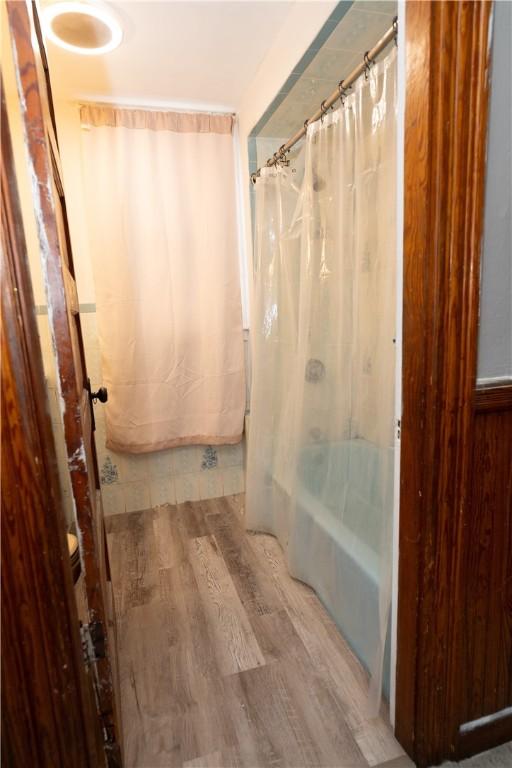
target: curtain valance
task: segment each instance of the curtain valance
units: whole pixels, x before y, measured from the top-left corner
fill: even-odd
[[[231,134],[233,127],[233,116],[229,115],[205,113],[201,112],[191,113],[153,110],[132,109],[103,105],[86,104],[81,106],[80,113],[81,122],[83,126],[98,127],[123,127],[133,129],[145,129],[157,131],[169,131],[179,133],[202,133]]]

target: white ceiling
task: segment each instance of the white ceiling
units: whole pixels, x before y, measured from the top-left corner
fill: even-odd
[[[244,93],[279,30],[286,22],[286,18],[295,0],[242,0],[227,2],[223,0],[183,0],[179,3],[172,0],[117,0],[108,4],[117,15],[123,28],[124,37],[119,49],[101,56],[82,56],[63,50],[47,40],[47,45],[54,95],[58,99],[85,99],[108,100],[145,105],[168,105],[237,111]],[[49,0],[41,0],[42,7],[49,5]]]

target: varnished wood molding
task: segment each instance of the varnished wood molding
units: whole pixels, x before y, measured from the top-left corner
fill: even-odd
[[[457,752],[459,759],[481,752],[491,748],[497,744],[505,743],[509,741],[512,733],[512,714],[495,720],[489,719],[477,726],[468,730],[462,730],[459,736],[458,748]]]
[[[512,410],[512,382],[498,386],[478,386],[475,391],[474,396],[475,409],[477,413],[507,410]]]
[[[93,665],[88,667],[94,686],[100,721],[110,768],[121,766],[120,741],[121,730],[112,672],[113,642],[107,630],[108,622],[106,604],[107,590],[105,578],[101,505],[97,506],[98,473],[92,428],[91,407],[86,389],[87,373],[76,291],[73,262],[57,141],[52,120],[53,104],[50,80],[44,64],[44,51],[39,50],[43,39],[38,35],[37,6],[9,0],[6,4],[9,32],[13,47],[16,79],[19,98],[24,107],[21,113],[28,175],[31,181],[31,198],[37,224],[54,350],[61,399],[66,451],[80,543],[81,563],[87,595],[90,624],[94,623],[102,634],[102,643]]]
[[[85,674],[71,574],[64,513],[43,368],[21,209],[2,81],[1,144],[1,306],[2,310],[1,381],[2,428],[1,473],[2,556],[1,561],[2,621],[2,766],[38,765],[42,768],[87,768],[104,765],[99,727]]]
[[[512,409],[477,412],[474,420],[470,494],[471,498],[464,526],[462,571],[465,587],[457,607],[458,613],[462,615],[464,638],[458,658],[461,699],[460,713],[461,717],[457,745],[457,757],[461,758],[469,754],[482,751],[512,738]]]
[[[396,734],[418,765],[432,765],[454,754],[460,722],[459,650],[464,638],[460,607],[464,586],[462,575],[462,532],[468,507],[474,401],[487,123],[489,59],[489,22],[492,6],[489,2],[407,2],[406,7],[406,68],[403,354],[403,411],[402,415],[396,718]]]

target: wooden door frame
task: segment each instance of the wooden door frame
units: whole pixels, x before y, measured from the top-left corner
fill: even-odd
[[[475,380],[486,143],[491,2],[408,2],[406,8],[406,69],[404,279],[403,346],[403,406],[401,440],[401,496],[400,507],[396,734],[405,748],[421,766],[459,754],[458,648],[463,641],[462,627],[456,609],[464,589],[460,555],[467,499]],[[55,729],[76,726],[77,742],[86,750],[87,715],[80,674],[78,628],[67,555],[56,488],[49,489],[43,516],[40,496],[34,493],[42,473],[27,457],[26,447],[38,447],[34,455],[42,458],[53,442],[45,394],[40,350],[32,348],[36,330],[33,302],[26,299],[27,273],[19,283],[1,285],[9,300],[4,340],[17,344],[31,372],[29,380],[14,376],[18,400],[14,397],[11,414],[21,426],[26,418],[19,405],[29,403],[37,418],[21,445],[19,457],[29,463],[20,468],[20,477],[28,473],[32,490],[22,510],[27,526],[10,534],[11,515],[3,535],[6,566],[13,562],[21,544],[31,553],[33,573],[23,574],[23,579],[35,579],[30,614],[32,636],[47,648],[60,648],[46,654],[44,669],[48,670],[47,693],[51,674],[77,695],[55,705],[54,739],[60,738]],[[3,693],[10,696],[1,713],[13,723],[27,705],[20,691],[4,684]],[[3,643],[25,630],[15,604],[2,637]],[[59,597],[47,605],[41,591],[41,574],[55,583],[49,593]],[[55,483],[55,454],[45,466],[44,478]],[[29,660],[27,649],[20,648],[20,676]],[[21,304],[22,325],[14,323]],[[54,764],[93,765],[92,761]],[[39,679],[42,665],[32,662]],[[46,706],[40,713],[42,723],[48,716]],[[8,590],[12,582],[4,578],[2,586]],[[41,703],[32,700],[32,712]],[[2,368],[2,375],[14,369]]]
[[[53,107],[49,76],[45,68],[44,53],[35,2],[7,0],[6,6],[19,98],[22,109],[22,120],[34,211],[37,226],[60,395],[64,406],[62,415],[69,472],[75,505],[77,530],[88,614],[87,629],[89,633],[92,659],[89,667],[94,675],[96,698],[109,766],[122,765],[120,715],[113,672],[115,660],[115,639],[107,612],[106,567],[106,539],[104,531],[93,435],[91,428],[91,406],[87,392],[85,359],[81,335],[78,302],[67,221],[57,140],[54,130]]]
[[[2,326],[1,389],[2,411],[2,680],[2,765],[37,765],[42,767],[94,768],[107,764],[91,685],[86,676],[66,533],[66,525],[48,402],[32,287],[7,116],[2,86],[1,135],[2,153],[1,184],[2,246],[1,272]]]
[[[398,606],[395,734],[412,758],[422,767],[460,754],[460,644],[464,642],[460,605],[464,593],[462,540],[468,503],[478,331],[480,255],[482,241],[490,59],[489,30],[493,3],[482,1],[406,2],[406,76],[403,346]]]

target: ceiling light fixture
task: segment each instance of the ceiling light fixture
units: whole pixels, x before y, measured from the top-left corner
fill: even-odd
[[[117,47],[122,39],[122,31],[121,27],[113,15],[100,4],[90,4],[76,0],[68,2],[57,2],[45,7],[42,13],[42,21],[45,34],[51,41],[65,50],[83,55],[98,55],[108,53]]]

